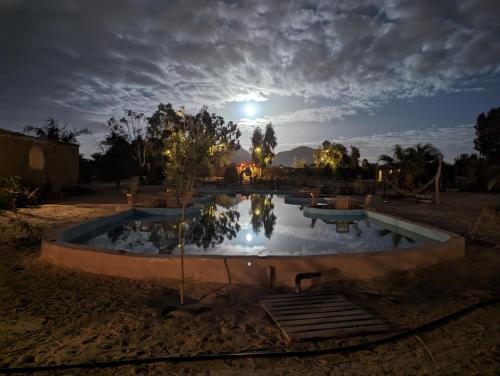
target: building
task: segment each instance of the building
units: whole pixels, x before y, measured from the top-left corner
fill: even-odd
[[[38,138],[11,131],[0,129],[0,178],[5,178],[13,176],[20,176],[27,185],[38,186],[42,183],[48,182],[54,191],[59,191],[61,187],[77,184],[79,175],[79,146],[75,144],[57,142]]]

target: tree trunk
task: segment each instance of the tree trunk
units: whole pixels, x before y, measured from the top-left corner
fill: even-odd
[[[440,184],[441,176],[442,162],[441,158],[439,158],[438,165],[438,167],[434,181],[435,185],[435,202],[436,204],[440,204],[441,203],[440,198]]]
[[[183,195],[182,202],[182,209],[181,222],[179,226],[179,230],[178,232],[179,236],[180,252],[181,276],[180,295],[180,302],[182,306],[184,303],[184,234],[183,227],[184,229],[185,212],[186,200],[185,195]]]

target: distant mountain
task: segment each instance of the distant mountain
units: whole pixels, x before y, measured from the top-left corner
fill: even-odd
[[[315,149],[305,146],[301,146],[288,151],[284,151],[277,153],[273,161],[273,166],[279,166],[281,165],[287,167],[293,167],[295,160],[299,161],[303,159],[305,164],[313,164],[313,153]]]
[[[305,164],[313,164],[313,153],[315,149],[305,146],[301,146],[288,151],[284,151],[277,153],[273,161],[272,166],[278,166],[293,167],[295,161],[303,160]],[[241,148],[232,156],[231,162],[237,164],[251,161],[251,154],[246,150]]]
[[[248,162],[251,161],[251,156],[249,152],[242,148],[241,148],[235,153],[231,159],[231,162],[237,164],[244,162]]]

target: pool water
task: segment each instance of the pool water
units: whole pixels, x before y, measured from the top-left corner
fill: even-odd
[[[201,214],[187,220],[184,225],[186,242],[184,254],[201,255],[257,255],[261,256],[282,255],[310,255],[382,251],[392,249],[402,249],[436,242],[421,235],[403,230],[361,215],[355,216],[322,216],[322,218],[311,218],[304,216],[301,206],[286,204],[283,196],[254,194],[249,196],[238,195],[234,196],[221,195],[213,197],[203,208]],[[91,235],[86,239],[80,239],[79,243],[98,248],[148,254],[179,254],[178,232],[181,221],[154,216],[137,216]]]

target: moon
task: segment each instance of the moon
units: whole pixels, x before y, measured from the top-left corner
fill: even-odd
[[[246,240],[249,242],[251,242],[253,238],[252,234],[248,233],[246,235]]]
[[[248,116],[254,116],[256,112],[256,108],[254,104],[250,103],[249,103],[245,105],[244,110],[245,114]]]

